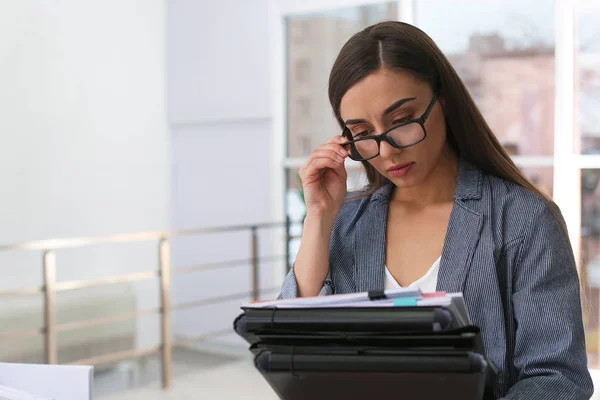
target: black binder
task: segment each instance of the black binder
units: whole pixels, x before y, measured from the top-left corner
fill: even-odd
[[[380,308],[370,307],[353,307],[349,308],[339,307],[330,307],[326,308],[286,308],[282,309],[272,308],[244,308],[246,318],[247,330],[253,332],[265,332],[274,327],[280,333],[289,330],[297,331],[340,332],[369,332],[374,334],[388,332],[411,332],[444,331],[457,326],[454,321],[450,312],[440,307],[385,307]]]
[[[255,365],[280,398],[286,400],[364,399],[376,396],[423,399],[452,399],[471,400],[492,399],[491,388],[494,378],[494,369],[486,359],[478,327],[458,326],[453,319],[451,313],[443,307],[349,307],[329,308],[243,308],[244,312],[234,322],[234,330],[248,342],[255,357]]]

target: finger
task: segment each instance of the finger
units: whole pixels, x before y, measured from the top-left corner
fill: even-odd
[[[342,143],[348,139],[341,135],[337,135],[329,139],[325,142],[326,144],[333,143]]]
[[[334,144],[329,144],[325,145],[322,145],[311,153],[307,161],[315,158],[324,157],[334,157],[332,158],[340,157],[344,159],[343,153],[339,150],[343,150],[344,148],[338,145]]]
[[[334,169],[335,170],[344,169],[344,165],[343,162],[335,161],[329,158],[323,157],[325,158],[318,158],[311,161],[304,167],[301,172],[301,176],[310,177],[320,174],[320,171],[326,168]]]
[[[342,161],[336,160],[329,158],[319,158],[312,160],[306,164],[303,168],[303,172],[308,176],[312,176],[316,174],[320,174],[322,169],[326,168],[330,168],[335,169],[343,167],[344,163]]]
[[[342,146],[338,144],[323,144],[318,148],[314,151],[322,151],[322,150],[334,152],[337,155],[341,155],[344,159],[347,155],[347,150]]]
[[[308,167],[313,161],[323,158],[326,158],[338,163],[344,163],[344,158],[337,151],[329,150],[316,150],[312,152],[305,165]]]
[[[343,144],[348,142],[353,139],[351,137],[343,136],[340,135],[335,137],[335,143],[337,143],[343,145]]]

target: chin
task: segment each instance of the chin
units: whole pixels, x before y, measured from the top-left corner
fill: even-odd
[[[412,177],[404,177],[400,178],[396,177],[386,176],[388,180],[392,182],[396,187],[401,188],[409,188],[418,186],[420,182],[421,181]]]
[[[424,179],[421,168],[415,163],[405,176],[394,176],[393,174],[387,173],[384,176],[398,187],[401,188],[408,188],[417,186],[422,183]]]

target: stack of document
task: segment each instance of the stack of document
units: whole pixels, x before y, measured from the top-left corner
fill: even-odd
[[[453,394],[463,400],[479,400],[493,397],[489,389],[495,378],[495,370],[486,358],[479,329],[472,324],[461,293],[423,293],[413,288],[401,288],[392,290],[257,302],[243,305],[243,312],[234,322],[234,330],[249,343],[256,367],[281,399],[287,400],[343,398],[347,400],[375,397],[389,397],[396,393],[403,398],[436,399]]]

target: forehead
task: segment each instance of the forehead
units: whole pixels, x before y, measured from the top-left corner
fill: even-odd
[[[403,98],[423,96],[428,87],[427,83],[420,80],[415,77],[410,73],[403,71],[392,71],[384,69],[375,72],[369,75],[351,87],[343,96],[340,105],[340,113],[343,119],[365,118],[369,114],[376,114],[378,117],[388,107],[395,102]]]

